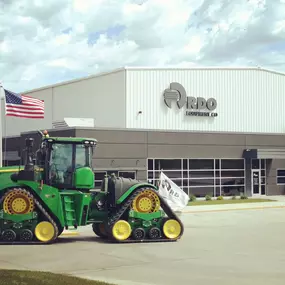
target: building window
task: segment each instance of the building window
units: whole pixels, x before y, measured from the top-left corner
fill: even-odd
[[[186,161],[186,166],[184,171],[185,161],[184,159],[148,159],[148,161],[147,166],[148,164],[147,178],[148,182],[153,183],[151,184],[157,185],[158,180],[159,180],[160,173],[162,170],[165,174],[167,176],[176,184],[180,187],[188,194],[188,165]]]
[[[244,159],[220,159],[220,169],[216,169],[216,195],[229,196],[238,195],[238,196],[245,193],[245,163]]]
[[[216,197],[220,195],[239,195],[245,192],[245,163],[244,159],[171,159],[173,160],[165,159],[148,159],[148,171],[147,178],[151,183],[156,184],[159,178],[160,172],[162,171],[175,183],[185,191],[188,195],[193,194],[198,197],[205,197],[206,194]]]
[[[215,159],[188,159],[189,168],[187,169],[188,175],[188,188],[189,194],[192,194],[198,197],[203,197],[207,195],[215,196],[215,169],[214,171]]]
[[[119,171],[118,174],[119,177],[130,178],[132,179],[136,179],[136,172],[134,171]]]
[[[189,169],[194,170],[214,170],[214,159],[189,159]]]
[[[118,175],[118,171],[116,170],[110,170],[106,171],[94,171],[95,179],[94,178],[95,188],[100,188],[102,183],[102,181],[105,177],[106,175],[110,175],[114,173],[117,177]]]
[[[277,169],[277,176],[276,174],[277,178],[277,184],[280,185],[285,185],[285,169]]]
[[[158,160],[155,160],[155,165],[157,169],[161,169],[174,170],[181,169],[182,165],[181,164],[181,159],[162,159]]]
[[[94,182],[95,184],[95,188],[100,188],[102,184],[102,180],[106,177],[104,176],[108,174],[107,173],[106,171],[96,171],[94,172],[95,178]]]

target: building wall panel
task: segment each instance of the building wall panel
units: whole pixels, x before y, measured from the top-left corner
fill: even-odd
[[[93,118],[96,127],[104,127],[123,128],[127,125],[125,116],[126,112],[125,95],[125,70],[120,70],[109,73],[78,80],[66,82],[49,87],[39,89],[24,93],[35,98],[39,98],[45,100],[45,118],[39,120],[10,117],[5,117],[5,123],[2,123],[3,132],[3,136],[19,135],[22,132],[40,129],[48,129],[52,128],[52,123],[56,121],[62,121],[66,118]],[[2,104],[2,114],[4,114],[4,104]]]
[[[131,132],[127,130],[120,130],[112,129],[108,130],[94,129],[85,129],[81,130],[77,130],[77,133],[76,131],[78,137],[89,137],[97,139],[99,145],[103,143],[109,143],[111,140],[113,143],[120,144],[144,143],[147,143],[147,132],[139,131],[133,131]]]
[[[76,132],[76,136],[81,137],[89,137],[97,139],[98,143],[93,156],[93,166],[95,170],[117,169],[122,171],[126,170],[131,171],[139,170],[140,171],[145,171],[146,167],[147,147],[147,132],[139,131],[133,131],[112,129],[108,130],[94,129],[78,129]]]
[[[102,127],[125,128],[125,115],[126,111],[125,106],[125,71],[118,71],[113,73],[91,78],[87,80],[81,80],[73,83],[61,85],[54,88],[53,121],[63,120],[65,117],[80,118],[94,118],[95,126],[98,127]]]
[[[127,144],[129,145],[121,144],[109,144],[105,143],[97,146],[96,153],[96,157],[101,158],[119,159],[122,158],[142,158],[147,157],[147,145],[145,144]]]
[[[285,130],[283,107],[285,103],[285,76],[280,74],[259,69],[130,69],[127,70],[127,83],[126,87],[127,97],[127,128],[136,128],[162,130],[216,131],[223,132],[275,133],[283,133]],[[169,88],[170,82],[179,82],[184,86],[188,96],[209,98],[214,97],[217,101],[217,107],[215,111],[219,115],[216,117],[197,117],[185,115],[185,107],[178,109],[176,104],[172,103],[172,107],[170,110],[164,103],[163,95],[164,89]]]
[[[93,162],[93,166],[95,170],[101,170],[112,169],[112,168],[120,170],[135,170],[139,169],[144,170],[146,169],[146,160],[145,158],[141,158],[129,159],[128,158],[114,159],[114,160],[109,158],[107,159],[97,158],[96,153],[94,155]]]
[[[178,137],[176,132],[149,132],[148,137],[148,142],[151,144],[161,144],[165,145],[170,144],[181,145],[179,144],[188,145],[219,145],[238,146],[246,144],[245,136],[238,134],[223,134],[203,133],[181,132]]]
[[[250,147],[254,146],[265,147],[270,146],[270,148],[276,147],[277,148],[284,147],[285,145],[285,136],[281,135],[282,134],[278,135],[271,134],[273,135],[266,135],[268,136],[260,135],[247,135],[246,138],[246,145]]]
[[[207,146],[207,147],[196,145],[154,145],[148,144],[148,157],[151,158],[198,158],[202,159],[213,158],[218,158],[222,157],[227,158],[241,158],[242,156],[243,150],[241,146]]]

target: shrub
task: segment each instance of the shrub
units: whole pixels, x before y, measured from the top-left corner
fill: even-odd
[[[196,201],[196,196],[194,194],[190,194],[189,201]]]
[[[224,199],[223,196],[219,196],[218,195],[217,200],[223,200]]]
[[[236,200],[236,195],[233,195],[232,198],[232,200]]]
[[[206,201],[212,200],[212,199],[211,195],[206,195],[205,198]]]
[[[241,194],[240,199],[248,199],[248,196],[244,194]]]

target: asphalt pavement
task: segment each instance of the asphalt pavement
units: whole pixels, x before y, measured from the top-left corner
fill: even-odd
[[[240,205],[235,205],[236,209],[234,208],[223,211],[223,207],[217,205],[215,209],[202,211],[200,207],[188,207],[181,216],[186,232],[180,241],[172,243],[158,243],[114,244],[104,243],[94,235],[90,227],[85,227],[80,229],[77,236],[70,236],[66,233],[62,236],[57,244],[28,246],[20,245],[10,246],[0,245],[0,268],[38,270],[69,274],[81,277],[112,282],[119,285],[172,285],[177,284],[214,285],[250,285],[254,284],[263,285],[284,285],[285,279],[285,248],[284,244],[285,228],[285,208],[276,204],[276,208],[269,207],[241,210]]]

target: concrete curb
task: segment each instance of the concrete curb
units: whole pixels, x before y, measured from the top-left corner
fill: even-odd
[[[283,201],[276,201],[272,202],[263,202],[251,203],[231,204],[210,205],[192,206],[188,206],[181,212],[184,214],[190,213],[209,212],[230,211],[246,210],[267,209],[280,209],[285,208],[285,202]]]
[[[285,205],[281,206],[261,206],[257,207],[241,208],[237,208],[219,209],[214,209],[202,210],[194,211],[196,210],[190,211],[184,211],[183,214],[199,213],[214,212],[218,212],[233,211],[250,210],[256,210],[273,209],[285,209]]]

